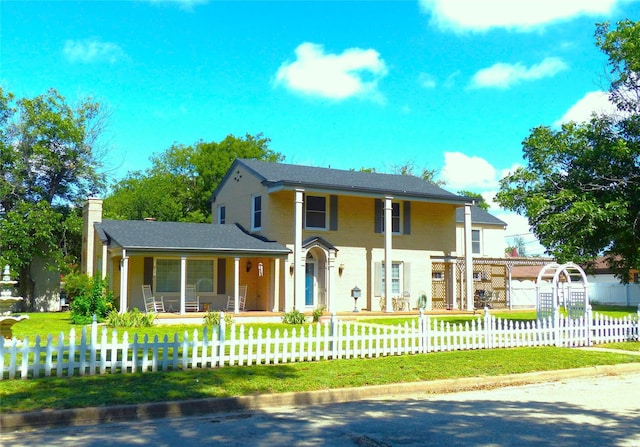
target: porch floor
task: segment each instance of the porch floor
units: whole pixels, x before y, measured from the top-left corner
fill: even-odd
[[[256,323],[281,322],[284,312],[252,311],[245,311],[237,314],[229,313],[237,324],[246,323]],[[353,320],[383,317],[394,317],[415,316],[419,315],[419,310],[405,311],[395,311],[391,313],[376,311],[362,310],[358,312],[337,312],[336,315],[342,320]],[[172,324],[195,324],[200,322],[206,316],[207,312],[189,312],[184,314],[164,312],[166,313],[159,313],[156,320],[157,324],[167,325]],[[432,315],[463,315],[474,314],[474,311],[450,310],[433,310],[429,311],[425,311],[425,314]],[[312,312],[305,312],[306,317],[312,317]],[[325,313],[325,316],[330,315]]]

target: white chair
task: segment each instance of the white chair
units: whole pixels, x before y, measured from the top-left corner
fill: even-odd
[[[196,290],[194,286],[190,285],[186,286],[185,293],[185,311],[190,312],[198,312],[200,308],[199,300],[199,296],[196,296]]]
[[[143,285],[142,290],[145,306],[145,310],[147,313],[151,312],[155,313],[160,312],[165,312],[163,297],[156,299],[153,295],[150,285]]]
[[[247,286],[243,285],[244,286],[239,286],[238,295],[238,307],[239,311],[245,311]],[[227,312],[235,312],[235,301],[234,296],[228,296],[227,305]]]

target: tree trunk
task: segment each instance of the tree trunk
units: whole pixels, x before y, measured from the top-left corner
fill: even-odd
[[[21,307],[22,307],[21,311],[33,311],[35,308],[35,298],[34,294],[35,288],[35,284],[31,276],[31,264],[29,263],[28,265],[24,266],[20,269],[19,285],[19,291],[20,295],[23,299]]]

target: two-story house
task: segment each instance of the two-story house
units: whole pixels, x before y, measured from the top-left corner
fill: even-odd
[[[456,195],[414,176],[382,174],[239,159],[235,161],[212,196],[214,223],[237,223],[253,234],[277,241],[290,249],[291,253],[277,271],[278,299],[272,301],[280,310],[326,308],[332,311],[352,310],[356,304],[352,298],[352,289],[359,288],[362,295],[356,305],[371,310],[392,309],[392,298],[407,294],[414,307],[417,296],[424,294],[431,300],[433,263],[443,264],[448,301],[456,303],[456,296],[466,296],[466,290],[457,286],[455,262],[461,256],[471,263],[471,249],[466,252],[456,246],[456,211],[462,207],[463,230],[468,232],[466,239],[471,248],[471,206],[468,198]],[[263,297],[269,294],[268,281],[261,282],[255,275],[248,287]],[[252,262],[264,263],[268,260],[257,259]]]
[[[223,309],[228,295],[237,295],[240,286],[246,286],[246,309],[268,311],[311,310],[322,307],[330,311],[350,311],[354,308],[393,311],[393,298],[404,297],[414,309],[419,295],[427,296],[427,308],[432,308],[434,298],[448,303],[448,307],[473,309],[473,247],[472,204],[469,199],[452,193],[414,176],[383,174],[237,159],[212,195],[213,224],[195,224],[147,221],[102,221],[100,200],[92,199],[86,204],[83,272],[108,276],[112,288],[118,297],[121,311],[135,307],[143,308],[141,285],[147,284],[175,310],[184,313],[185,286],[195,285],[202,308]],[[352,297],[354,289],[359,289],[360,297],[356,303]],[[457,230],[457,213],[462,222],[462,230]],[[433,288],[434,277],[439,285]],[[465,241],[458,247],[458,239]]]

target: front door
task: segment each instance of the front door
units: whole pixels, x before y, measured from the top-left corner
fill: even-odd
[[[305,306],[309,307],[313,307],[315,303],[316,291],[316,286],[317,282],[316,277],[316,263],[314,259],[308,257],[306,261],[305,276]]]

